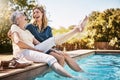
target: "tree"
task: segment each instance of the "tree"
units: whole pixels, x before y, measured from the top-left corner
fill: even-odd
[[[89,36],[94,39],[95,42],[111,42],[111,40],[113,41],[114,39],[115,43],[113,46],[120,47],[119,43],[120,37],[119,33],[120,35],[120,9],[118,8],[115,9],[108,9],[102,12],[97,12],[97,11],[90,14],[88,25],[87,29],[88,31],[88,36]]]
[[[0,23],[0,52],[5,52],[3,51],[9,52],[7,51],[12,51],[12,49],[10,48],[12,48],[10,39],[7,37],[7,33],[10,28],[11,23],[10,25],[10,23],[9,16],[11,12],[9,10],[8,1],[6,0],[2,0],[0,4],[0,8],[1,6],[0,10],[1,14],[0,12],[0,20],[1,18]]]
[[[35,0],[10,0],[10,6],[12,7],[10,7],[12,11],[20,10],[25,12],[28,17],[29,21],[31,19],[32,15],[32,9],[36,4],[35,5]]]
[[[26,13],[29,17],[30,20],[31,12],[31,11],[34,5],[35,0],[0,0],[0,20],[1,18],[0,23],[0,53],[4,52],[8,52],[12,51],[12,49],[11,40],[7,37],[7,33],[10,28],[11,24],[10,20],[10,16],[12,12],[13,11],[17,10],[21,10],[25,12],[26,12]]]

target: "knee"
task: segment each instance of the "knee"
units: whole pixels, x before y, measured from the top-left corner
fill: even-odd
[[[56,58],[50,55],[48,60],[47,61],[48,65],[51,66],[52,66],[53,63],[57,62]]]
[[[57,59],[60,65],[63,66],[64,66],[65,60],[65,58],[62,54],[61,56],[60,54],[59,59]]]
[[[65,59],[63,55],[60,55],[59,58],[59,60],[64,61]]]
[[[50,58],[47,60],[55,60],[57,59],[53,56],[51,55],[50,54],[48,58]]]
[[[64,51],[59,51],[59,54],[63,56],[65,58],[66,57],[70,57],[68,54],[63,52]]]
[[[65,53],[64,56],[65,57],[71,57],[69,55]]]
[[[63,57],[65,56],[60,53],[52,52],[51,52],[50,56],[51,55],[57,59],[57,61],[64,61],[65,58]]]

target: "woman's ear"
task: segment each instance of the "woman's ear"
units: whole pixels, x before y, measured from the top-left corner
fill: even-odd
[[[20,21],[18,17],[16,20],[16,24],[19,25]]]

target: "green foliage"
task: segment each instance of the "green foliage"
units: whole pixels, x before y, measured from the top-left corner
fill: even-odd
[[[29,3],[28,0],[0,0],[0,20],[1,18],[0,23],[0,53],[7,52],[13,51],[12,50],[11,40],[8,38],[7,33],[10,28],[11,24],[10,20],[10,16],[12,12],[12,11],[17,10],[22,10],[26,12],[26,15],[27,13],[30,17],[31,13],[30,11],[32,10],[32,9],[34,5],[35,0],[29,0]]]
[[[7,36],[7,33],[10,28],[11,23],[10,25],[9,14],[10,16],[9,6],[7,4],[7,0],[3,1],[0,3],[1,4],[0,13],[0,20],[1,18],[0,23],[0,52],[7,52],[12,51],[11,41],[10,40]]]
[[[115,39],[116,40],[117,40],[114,45],[117,45],[117,47],[120,47],[120,45],[118,43],[120,39],[120,34],[119,36],[120,32],[120,9],[118,8],[116,9],[108,9],[102,12],[97,12],[97,11],[90,14],[89,19],[88,26],[87,24],[88,28],[87,26],[88,34],[88,36],[92,37],[90,38],[95,40],[93,41],[102,42],[110,42],[110,41]]]
[[[10,0],[10,6],[12,7],[10,7],[12,11],[20,10],[25,12],[28,17],[29,20],[29,22],[32,17],[32,9],[36,4],[35,5],[35,0]]]

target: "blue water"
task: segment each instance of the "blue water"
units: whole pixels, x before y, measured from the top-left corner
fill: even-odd
[[[107,54],[98,55],[100,54],[94,54],[96,55],[91,55],[87,57],[80,59],[76,61],[85,72],[76,72],[69,68],[69,66],[65,65],[65,67],[64,68],[70,73],[75,76],[77,76],[81,78],[82,79],[77,79],[80,80],[120,80],[120,55],[116,54],[113,55],[109,54],[105,55]],[[54,80],[52,79],[57,80],[74,80],[70,78],[63,77],[59,75],[53,71],[49,71],[51,72],[47,73],[44,75],[36,77],[34,80]]]

